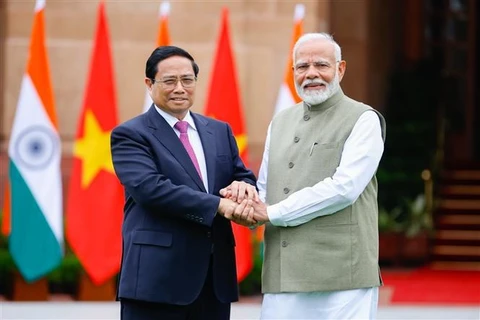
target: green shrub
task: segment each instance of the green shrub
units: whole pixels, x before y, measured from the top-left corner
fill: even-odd
[[[58,267],[51,272],[49,274],[47,277],[52,291],[57,292],[69,293],[73,294],[75,292],[78,285],[78,281],[82,267],[77,257],[73,254],[67,253]]]

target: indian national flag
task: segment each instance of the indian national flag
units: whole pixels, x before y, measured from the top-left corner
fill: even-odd
[[[157,46],[167,46],[171,43],[170,39],[168,23],[168,19],[170,11],[170,4],[167,0],[161,3],[159,10],[159,22],[157,40]],[[147,90],[146,91],[143,109],[144,112],[149,109],[153,102]]]
[[[63,254],[62,189],[60,168],[61,150],[60,140],[57,127],[57,120],[45,46],[44,23],[45,0],[36,0],[35,12],[27,66],[22,82],[21,90],[13,124],[8,152],[9,156],[9,176],[11,191],[11,232],[9,238],[9,249],[18,268],[25,280],[33,281],[43,276],[60,264]]]
[[[284,80],[282,84],[278,95],[274,113],[275,114],[284,109],[292,106],[301,101],[296,92],[294,84],[292,65],[293,67],[293,60],[292,55],[293,47],[296,42],[303,33],[303,21],[305,10],[304,4],[297,4],[295,8],[294,19],[294,26],[293,35],[290,48],[287,65],[285,71]]]

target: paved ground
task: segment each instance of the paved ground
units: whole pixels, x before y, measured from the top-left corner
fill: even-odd
[[[58,320],[70,320],[119,319],[119,305],[114,302],[29,302],[25,303],[19,302],[6,302],[0,302],[0,320],[17,320],[21,319],[30,320],[39,319]],[[381,305],[378,312],[378,319],[396,319],[400,320],[413,319],[475,319],[480,320],[480,306],[476,307],[444,307],[446,306],[435,307],[401,306],[403,307]],[[260,311],[260,304],[251,302],[233,303],[231,319],[242,320],[258,319]]]

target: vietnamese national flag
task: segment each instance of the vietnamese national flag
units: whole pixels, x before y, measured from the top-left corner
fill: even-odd
[[[114,77],[110,49],[109,36],[105,12],[105,6],[103,1],[99,3],[97,26],[93,52],[81,114],[78,125],[73,155],[73,166],[68,193],[66,224],[66,234],[69,244],[93,282],[98,285],[113,277],[119,270],[121,255],[121,234],[123,198],[123,190],[114,173],[110,149],[110,132],[118,124],[116,106]]]
[[[233,54],[231,49],[228,16],[228,11],[225,7],[222,14],[221,28],[218,40],[218,44],[212,71],[209,92],[207,98],[205,114],[216,119],[228,122],[231,126],[236,139],[240,155],[246,166],[248,157],[247,138],[244,122],[238,87]],[[234,223],[232,225],[236,243],[236,248],[237,276],[238,282],[242,281],[250,272],[253,267],[253,259],[252,236],[251,229]]]
[[[287,108],[292,106],[301,101],[295,90],[292,65],[293,67],[293,59],[292,55],[294,46],[297,41],[303,33],[303,21],[305,10],[304,4],[297,4],[295,8],[294,19],[294,27],[288,59],[285,72],[284,79],[281,85],[277,99],[274,114],[276,114],[280,111]]]
[[[168,23],[168,19],[170,11],[170,4],[167,0],[161,3],[159,10],[159,22],[157,40],[157,46],[167,46],[171,43],[170,39]],[[149,109],[153,102],[147,90],[146,91],[145,99],[143,109],[144,113]]]

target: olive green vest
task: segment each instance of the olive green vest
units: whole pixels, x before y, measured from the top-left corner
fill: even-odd
[[[269,223],[266,224],[264,261],[262,275],[262,293],[328,291],[372,287],[381,285],[378,263],[378,223],[377,182],[374,176],[357,200],[352,205],[332,214],[319,217],[296,227],[276,227]],[[271,127],[267,189],[267,204],[276,204],[298,190],[314,185],[328,177],[332,177],[340,162],[343,147],[356,122],[363,112],[374,109],[366,105],[350,99],[340,90],[322,104],[310,107],[303,103],[283,111],[273,119]],[[383,138],[385,140],[385,122],[383,116],[377,112],[381,122]]]

